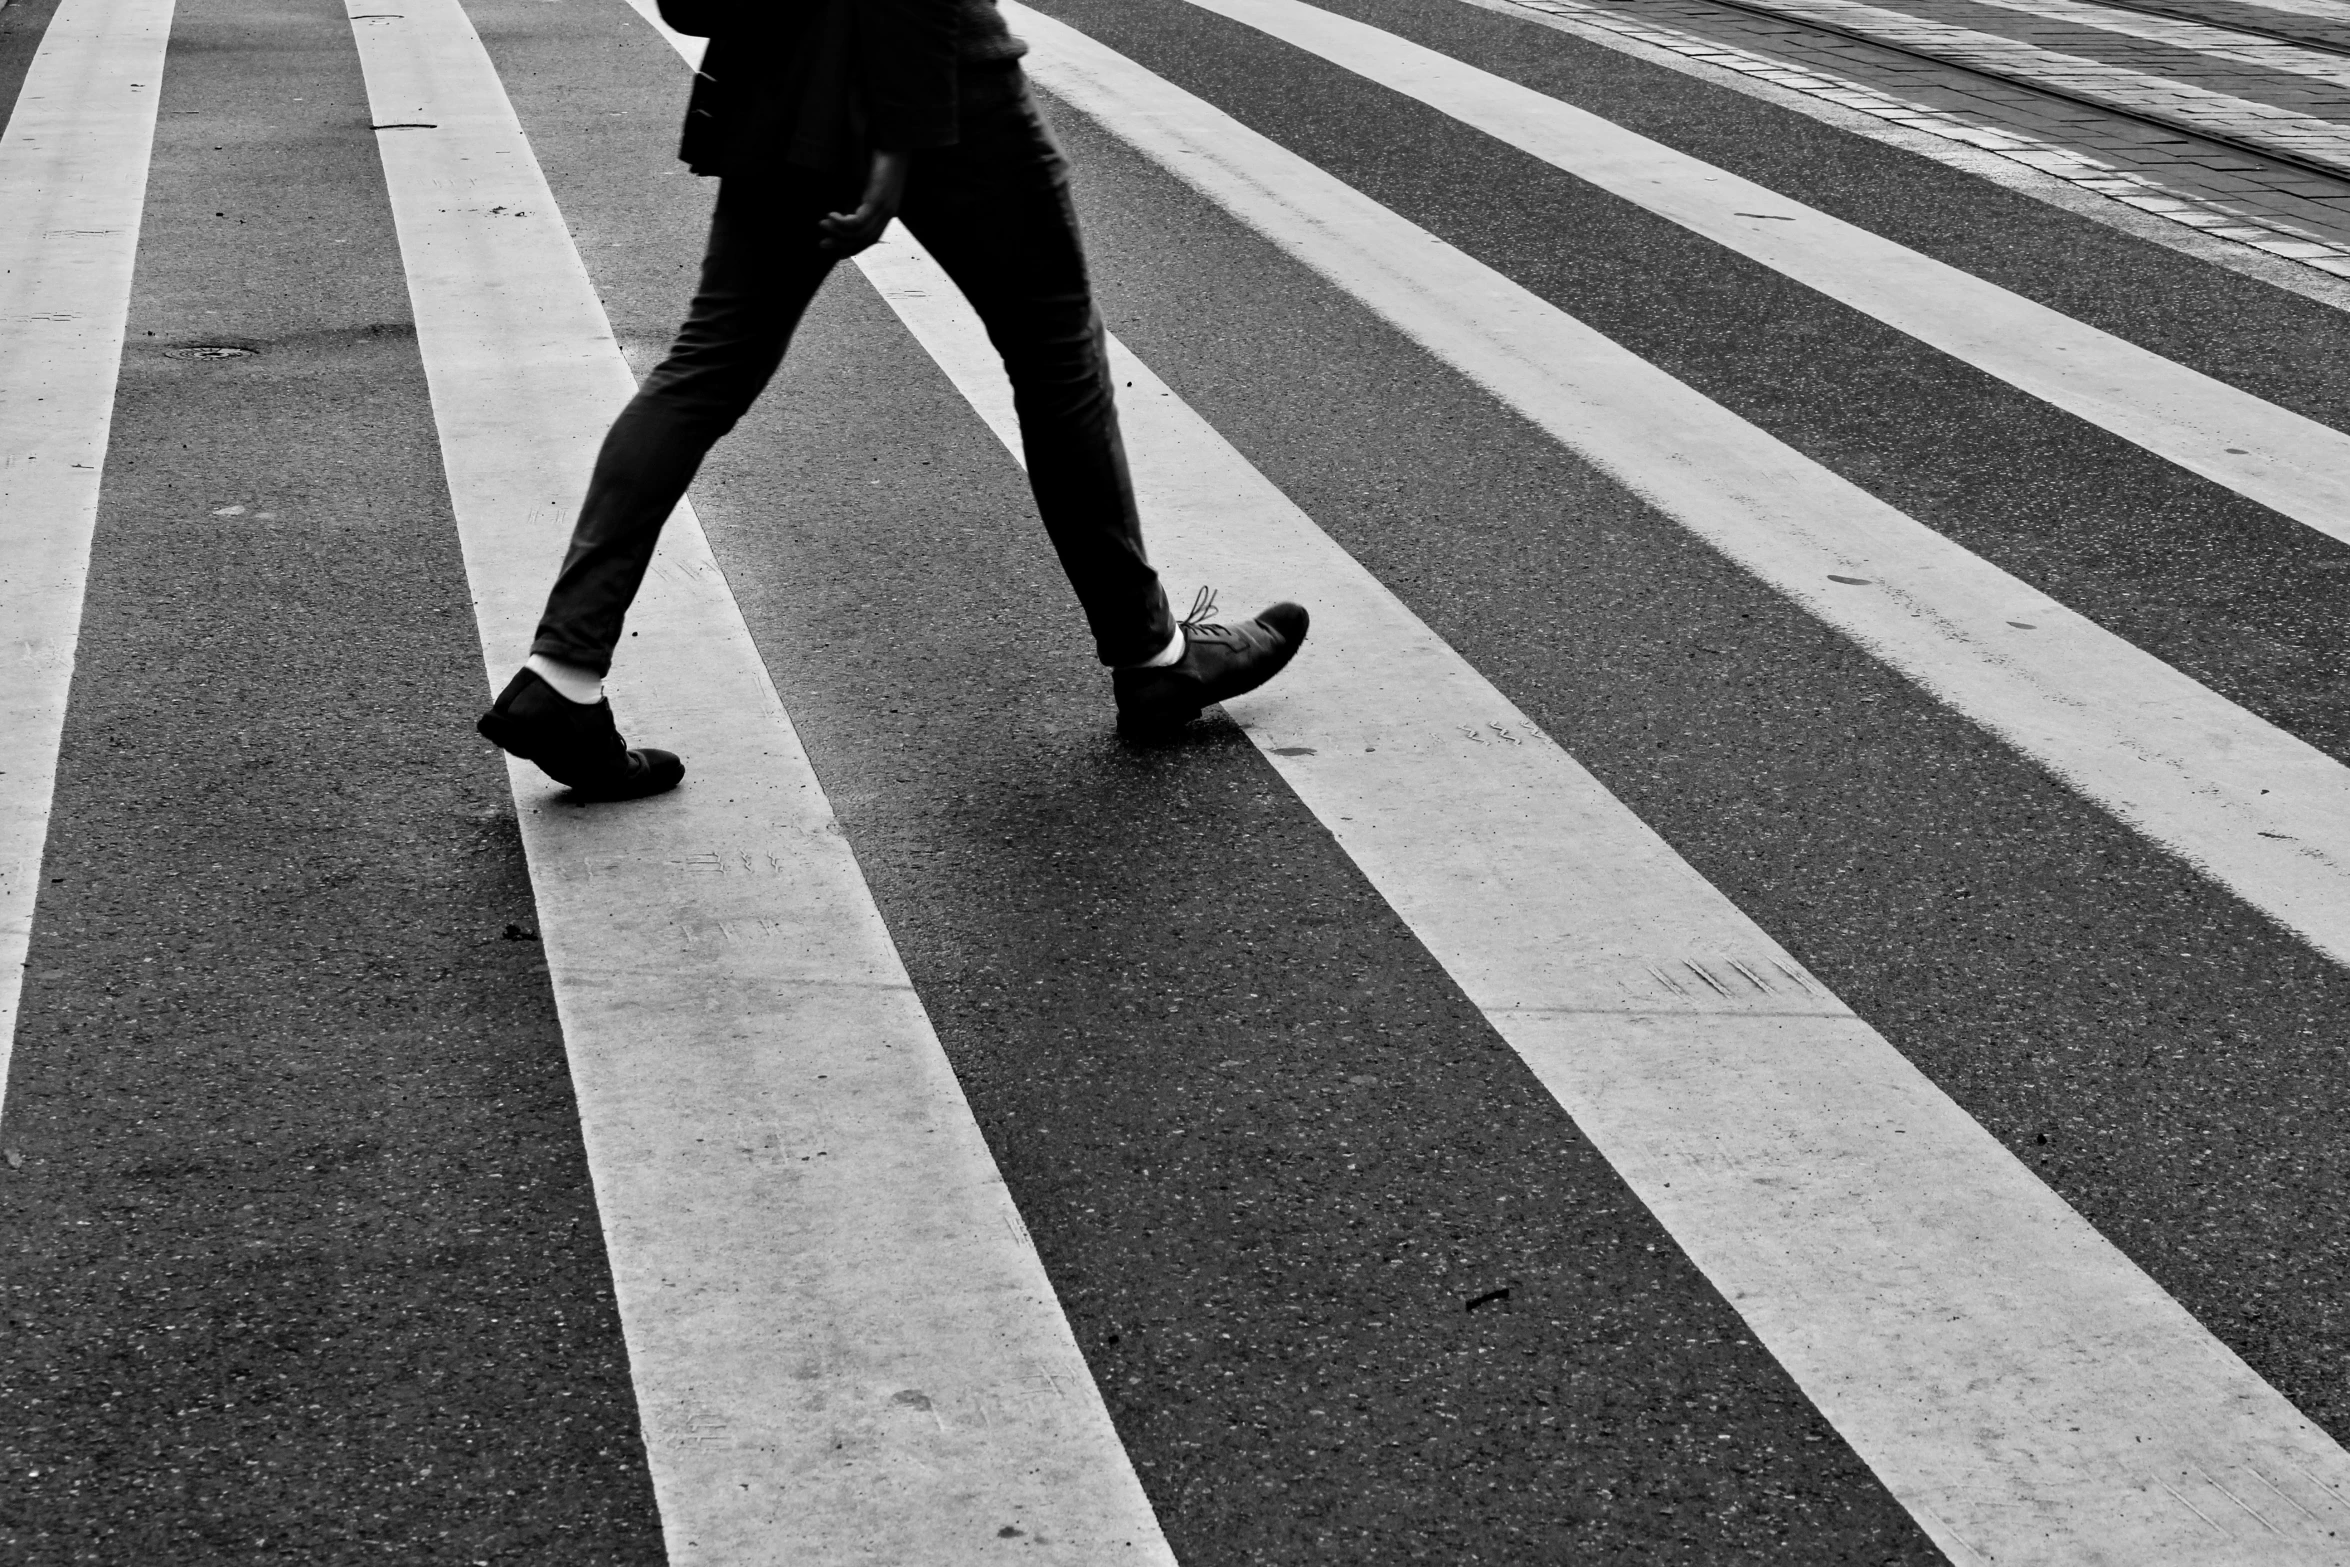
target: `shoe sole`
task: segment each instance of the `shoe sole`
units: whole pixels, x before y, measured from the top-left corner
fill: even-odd
[[[540,757],[514,743],[512,727],[494,710],[483,715],[476,723],[476,732],[507,754],[531,763],[581,801],[588,803],[610,803],[649,797],[670,791],[682,781],[682,776],[650,787],[607,789],[566,779],[552,770]]]
[[[1116,727],[1121,736],[1138,739],[1161,738],[1180,730],[1199,718],[1206,708],[1253,692],[1280,675],[1302,649],[1304,638],[1302,632],[1296,640],[1289,642],[1280,660],[1248,684],[1222,694],[1210,701],[1180,712],[1168,711],[1146,714],[1131,714],[1121,710]]]
[[[573,786],[568,786],[574,799],[582,803],[616,803],[652,797],[669,792],[679,785],[681,778],[644,787],[609,791],[602,791]]]
[[[513,727],[499,714],[493,711],[477,720],[476,732],[507,754],[535,765],[550,778],[568,788],[579,787],[552,770],[539,756],[518,742]]]
[[[1204,706],[1179,713],[1168,712],[1144,716],[1120,712],[1117,722],[1117,732],[1124,738],[1140,740],[1163,738],[1175,734],[1200,717],[1205,710]]]
[[[507,737],[510,732],[502,716],[493,710],[483,715],[476,723],[476,732],[506,753],[525,760],[536,760]]]

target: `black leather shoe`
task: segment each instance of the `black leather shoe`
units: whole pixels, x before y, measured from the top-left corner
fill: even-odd
[[[608,699],[585,705],[566,699],[527,667],[516,674],[476,725],[478,732],[505,751],[529,761],[585,801],[613,801],[640,798],[673,789],[683,777],[683,762],[669,751],[629,748],[618,734]]]
[[[1203,589],[1181,626],[1186,644],[1182,659],[1163,668],[1124,668],[1112,672],[1120,733],[1136,738],[1166,735],[1193,720],[1207,706],[1258,688],[1279,673],[1299,650],[1311,618],[1302,606],[1287,602],[1275,604],[1252,619],[1228,626],[1205,621],[1214,610],[1213,592]]]

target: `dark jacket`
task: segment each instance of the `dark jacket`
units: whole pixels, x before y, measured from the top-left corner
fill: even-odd
[[[755,174],[795,166],[853,180],[863,176],[873,148],[909,151],[954,143],[957,124],[958,0],[658,0],[661,16],[676,31],[710,40],[690,97],[680,155],[697,174]]]

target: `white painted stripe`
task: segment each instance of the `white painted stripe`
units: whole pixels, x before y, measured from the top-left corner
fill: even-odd
[[[681,33],[670,27],[660,17],[656,0],[625,0],[644,22],[660,35],[692,70],[698,71],[706,48],[706,40]]]
[[[1579,109],[1384,31],[1295,0],[1190,0],[1425,104],[1836,300],[2173,462],[2337,539],[2350,540],[2350,437],[1955,268]]]
[[[1960,712],[1984,724],[2096,801],[2337,959],[2350,963],[2350,771],[1862,491],[1493,271],[1293,154],[1076,31],[1012,0],[1003,3],[1028,41],[1037,78],[1638,494]]]
[[[49,21],[0,141],[0,557],[0,729],[7,741],[0,759],[0,1094],[4,1096],[45,844],[119,367],[173,3],[169,0],[64,0]]]
[[[1318,629],[1308,653],[1273,687],[1231,707],[1252,739],[1944,1549],[1961,1561],[2332,1562],[2336,1533],[2350,1525],[2350,1461],[1696,874],[1322,533],[1115,340],[1130,452],[1161,560],[1207,575],[1248,602],[1295,594],[1314,603]],[[897,230],[858,263],[1018,459],[1021,449],[1009,391],[983,330],[921,247]]]
[[[1301,513],[1121,344],[1112,344],[1135,478],[1161,562],[1217,582],[1235,608],[1294,595],[1314,607],[1316,636],[1288,674],[1231,710],[1274,766],[1937,1543],[1960,1562],[2339,1563],[2350,1526],[2350,1460],[1706,882]],[[1011,395],[983,330],[930,258],[896,235],[865,257],[867,274],[1017,457]]]
[[[2262,9],[2334,20],[2350,21],[2350,4],[2340,0],[2241,0],[2246,3]]]
[[[2339,1560],[2335,1531],[2350,1530],[2350,1458],[2231,1354],[1663,844],[1274,489],[1126,349],[1113,342],[1132,460],[1161,560],[1214,579],[1243,603],[1297,594],[1314,604],[1318,629],[1307,657],[1233,712],[1307,804],[1942,1547],[1961,1561],[2315,1562]],[[859,264],[1018,458],[1018,426],[994,351],[947,279],[900,230]]]
[[[1729,47],[1697,31],[1645,21],[1607,0],[1459,0],[1466,4],[1532,23],[1952,167],[2099,224],[2311,299],[2332,309],[2350,309],[2350,246],[2316,237],[2273,212],[2256,224],[2217,200],[2172,190],[2158,165],[2131,166],[2025,130],[1934,108],[1906,90],[1882,61],[1870,69],[1876,80],[1862,81],[1848,56],[1826,66],[1839,39],[1810,39],[1798,50],[1807,62]]]
[[[1078,1566],[1173,1561],[1035,1254],[689,505],[679,507],[634,617],[626,679],[636,721],[686,754],[693,770],[679,793],[630,807],[572,808],[530,767],[511,769],[670,1554],[676,1564],[962,1563],[1008,1547],[998,1531],[1013,1525],[1021,1559]],[[487,54],[455,0],[406,0],[397,14],[353,18],[376,120],[434,126],[379,135],[450,487],[493,680],[520,659],[605,425],[634,388],[605,317]]]
[[[2340,56],[2231,29],[2223,25],[2174,19],[2077,0],[1974,0],[1979,4],[2046,20],[2081,26],[2194,51],[2217,60],[2229,60],[2342,85],[2350,85],[2350,62]]]
[[[2350,129],[2331,120],[2212,90],[2170,78],[1851,0],[1752,0],[1755,5],[1793,20],[1822,22],[1963,65],[1979,66],[2018,81],[2049,86],[2087,100],[2155,117],[2183,129],[2212,131],[2339,165],[2350,159]]]

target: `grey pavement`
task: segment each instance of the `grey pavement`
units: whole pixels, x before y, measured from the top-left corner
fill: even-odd
[[[507,776],[470,730],[485,697],[479,646],[362,75],[344,9],[321,0],[180,0],[53,816],[0,1135],[0,1555],[12,1563],[648,1563],[703,1559],[665,1539]],[[1105,678],[1092,664],[1018,468],[876,292],[845,267],[825,289],[782,375],[693,492],[723,567],[1177,1560],[1874,1564],[1950,1560],[1231,720],[1213,717],[1185,745],[1137,750],[1114,737]],[[1066,104],[1046,102],[1073,168],[1105,315],[1122,339],[1318,524],[2227,1348],[2335,1440],[2350,1438],[2350,974],[1710,549],[1374,313]],[[1353,185],[1807,456],[2328,756],[2350,763],[2341,658],[2350,549],[1538,160],[1329,64],[1178,0],[1048,0],[1040,6]],[[1626,126],[2335,429],[2350,429],[2350,320],[2342,312],[1660,63],[1460,0],[1324,0],[1380,27]],[[686,80],[665,44],[620,0],[469,4],[623,349],[640,374],[659,356],[693,280],[711,189],[674,162]],[[1607,13],[1862,83],[1929,112],[2072,149],[2258,230],[2350,257],[2350,185],[2165,160],[2164,142],[1694,0],[1630,0]],[[0,96],[11,100],[52,0],[0,7]],[[661,718],[614,689],[626,725],[660,744]],[[1025,1537],[976,1540],[967,1560],[1017,1556]],[[1962,0],[1908,8],[1992,28]]]

